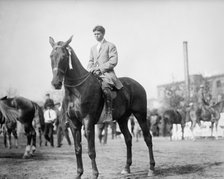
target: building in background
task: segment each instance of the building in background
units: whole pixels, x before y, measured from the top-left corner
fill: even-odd
[[[190,75],[190,101],[195,102],[197,99],[197,94],[200,87],[200,85],[204,85],[206,93],[211,95],[212,101],[213,102],[217,102],[221,100],[224,100],[224,74],[215,75],[208,77],[203,77],[203,76],[199,74],[194,74],[196,75]],[[177,96],[185,98],[185,84],[184,80],[179,82],[175,82],[167,84],[165,84],[157,86],[157,90],[158,98],[159,101],[163,101],[164,99],[168,99],[174,96]]]

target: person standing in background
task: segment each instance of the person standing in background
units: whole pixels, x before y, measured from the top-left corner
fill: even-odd
[[[46,99],[44,104],[44,108],[46,111],[47,107],[50,107],[52,110],[54,107],[54,103],[53,99],[50,98],[50,94],[48,92],[46,95]]]
[[[53,133],[54,123],[56,121],[57,115],[55,111],[56,110],[54,110],[48,106],[44,113],[45,125],[44,136],[47,141],[50,142],[51,146],[54,147]]]

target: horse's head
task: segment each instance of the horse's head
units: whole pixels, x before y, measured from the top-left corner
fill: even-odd
[[[50,55],[51,60],[51,64],[53,76],[52,82],[51,82],[55,89],[61,89],[64,76],[69,66],[69,48],[68,46],[71,41],[73,36],[72,36],[65,42],[60,41],[56,43],[52,37],[49,37],[49,41],[53,49]]]

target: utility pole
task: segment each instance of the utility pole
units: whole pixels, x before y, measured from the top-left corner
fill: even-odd
[[[184,61],[184,65],[185,81],[185,91],[186,101],[188,105],[190,98],[190,84],[189,73],[188,58],[188,42],[186,41],[183,42],[183,47]]]

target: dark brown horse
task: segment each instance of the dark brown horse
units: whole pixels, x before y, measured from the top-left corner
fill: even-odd
[[[50,37],[49,41],[53,49],[50,56],[53,75],[52,85],[57,89],[61,89],[63,81],[64,82],[65,94],[63,101],[62,109],[67,111],[69,118],[69,123],[74,139],[75,150],[77,161],[77,174],[76,178],[80,178],[83,173],[82,151],[81,138],[81,128],[83,124],[88,144],[88,152],[92,165],[92,177],[97,179],[99,174],[95,160],[96,156],[95,145],[95,130],[94,125],[98,123],[104,104],[104,100],[103,93],[101,89],[101,85],[97,78],[86,70],[81,64],[73,50],[69,45],[72,39],[72,36],[67,42],[55,42],[53,38]],[[122,90],[118,91],[113,103],[113,119],[117,121],[124,136],[127,148],[127,158],[123,173],[130,173],[130,167],[132,163],[132,137],[129,131],[127,124],[130,115],[133,114],[137,119],[142,129],[145,141],[149,151],[150,164],[149,175],[153,174],[155,164],[152,147],[152,138],[147,127],[146,121],[147,107],[147,103],[146,92],[140,84],[131,78],[120,78],[120,79],[124,86]]]
[[[164,126],[163,131],[166,127],[166,130],[167,128],[170,135],[170,140],[172,140],[172,136],[173,124],[179,124],[181,125],[182,133],[182,140],[184,140],[184,131],[186,120],[185,122],[186,118],[186,111],[184,109],[178,110],[173,109],[169,109],[165,111],[164,112],[162,116],[162,119],[164,123],[163,128]]]
[[[44,129],[44,123],[43,112],[39,105],[36,103],[30,100],[23,97],[16,97],[12,98],[5,98],[0,100],[0,111],[5,119],[5,120],[12,121],[18,120],[19,121],[24,125],[24,129],[27,137],[27,144],[23,158],[27,158],[31,156],[32,156],[36,149],[36,133],[32,123],[35,115],[35,111],[38,111],[41,126],[42,132]]]

